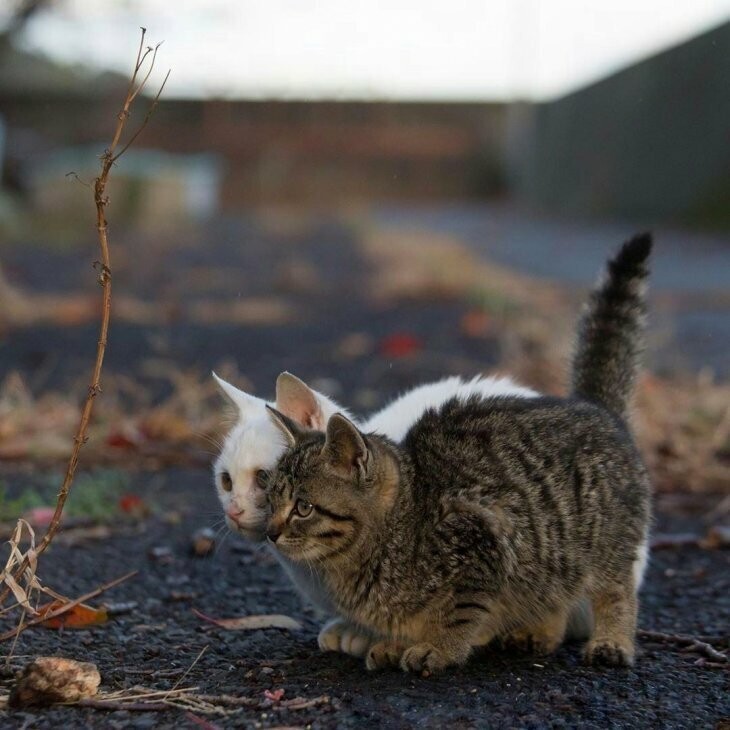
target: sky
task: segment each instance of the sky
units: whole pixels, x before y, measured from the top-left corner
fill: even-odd
[[[165,96],[214,96],[228,98],[435,99],[547,99],[557,97],[730,19],[730,0],[412,0],[55,0],[54,6],[32,18],[21,39],[23,46],[58,59],[127,73],[135,55],[140,25],[147,27],[149,43],[161,42],[159,66],[173,69]]]

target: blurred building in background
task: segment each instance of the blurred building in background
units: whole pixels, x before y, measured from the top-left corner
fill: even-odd
[[[730,219],[730,22],[563,98],[545,103],[459,103],[164,100],[139,144],[150,149],[125,157],[117,176],[127,188],[123,198],[132,220],[146,220],[144,189],[164,197],[154,205],[172,218],[204,216],[269,203],[332,205],[383,200],[418,201],[513,198],[548,211],[728,227]],[[96,77],[20,52],[5,42],[0,59],[0,116],[4,121],[2,182],[33,206],[69,209],[69,196],[52,189],[63,184],[63,174],[71,170],[93,176],[95,156],[112,129],[124,79],[109,73]]]

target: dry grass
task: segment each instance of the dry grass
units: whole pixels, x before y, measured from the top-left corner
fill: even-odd
[[[638,439],[652,474],[657,491],[680,491],[730,493],[730,384],[715,382],[709,375],[701,374],[694,379],[674,380],[661,379],[648,374],[640,382],[636,404],[635,427]]]
[[[376,303],[408,301],[427,302],[440,298],[472,302],[473,310],[484,314],[489,336],[496,339],[501,356],[498,370],[546,393],[563,393],[576,312],[583,295],[522,276],[479,259],[458,240],[427,232],[364,226],[360,229],[360,248],[370,264],[364,284]],[[110,375],[90,426],[86,457],[89,463],[209,463],[229,422],[216,388],[207,373],[179,370],[171,362],[148,360],[144,368],[145,376],[169,381],[171,396],[154,401],[140,383],[122,375]],[[639,384],[633,425],[659,491],[730,492],[730,384],[714,382],[709,376],[663,379],[647,373]],[[75,394],[50,393],[34,396],[21,374],[12,372],[0,384],[0,459],[55,463],[63,458],[76,421],[81,383]],[[224,300],[209,306],[200,300],[187,304],[183,312],[167,313],[161,304],[117,301],[116,319],[145,323],[173,316],[200,322],[241,321],[270,324],[289,319],[291,311],[276,299],[251,301],[231,310]],[[230,363],[215,366],[218,373],[246,388],[246,382]],[[357,348],[356,357],[371,356],[372,343]]]
[[[540,282],[493,263],[488,263],[476,255],[460,241],[452,237],[426,231],[382,228],[368,228],[362,233],[361,248],[371,261],[377,273],[373,278],[371,292],[377,298],[384,300],[401,300],[405,299],[432,300],[439,298],[451,298],[487,292],[492,302],[507,307],[530,307],[537,311],[545,307],[553,311],[566,305],[565,296],[560,288],[547,282]]]
[[[209,375],[191,371],[171,371],[165,366],[173,393],[162,401],[151,402],[143,396],[141,386],[124,378],[109,377],[109,384],[90,426],[86,460],[88,464],[179,463],[206,465],[217,452],[221,437],[233,421]],[[651,472],[657,491],[683,491],[730,494],[730,384],[714,382],[708,375],[681,379],[664,379],[647,372],[640,380],[632,422]],[[65,459],[68,440],[77,420],[77,398],[52,392],[34,398],[19,373],[11,373],[0,386],[0,459],[52,464]],[[545,392],[562,393],[567,352],[554,346],[552,339],[543,337],[544,329],[524,323],[510,333],[504,346],[507,358],[499,370]],[[223,364],[219,369],[224,377],[245,386],[245,381],[232,366]]]
[[[191,371],[168,370],[166,376],[171,385],[171,395],[157,402],[151,401],[142,386],[124,377],[110,377],[89,426],[86,459],[88,464],[113,463],[128,463],[130,459],[157,459],[163,462],[203,462],[216,451],[221,435],[229,423],[228,415],[223,409],[220,395],[210,376]],[[15,461],[31,461],[37,464],[52,464],[67,458],[69,440],[78,420],[78,398],[72,393],[51,392],[34,397],[20,373],[15,372],[8,375],[0,385],[0,460]],[[240,383],[246,381],[224,364],[219,370]]]

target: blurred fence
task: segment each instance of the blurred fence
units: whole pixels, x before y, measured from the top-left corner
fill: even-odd
[[[730,22],[709,32],[648,59],[555,102],[510,110],[510,181],[516,193],[524,199],[552,211],[657,220],[674,220],[730,228]]]

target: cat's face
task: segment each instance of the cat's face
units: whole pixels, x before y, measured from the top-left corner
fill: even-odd
[[[214,375],[222,391],[235,407],[237,412],[237,423],[226,437],[221,452],[213,465],[216,491],[222,507],[226,524],[233,531],[255,541],[264,541],[270,513],[265,491],[269,471],[274,467],[286,448],[286,440],[268,415],[266,401],[248,394]],[[323,427],[326,418],[337,409],[336,405],[288,373],[283,373],[277,380],[276,407],[300,424],[314,428]]]
[[[284,450],[285,446],[280,435],[272,425],[262,401],[259,413],[250,412],[242,417],[226,438],[223,448],[214,466],[215,487],[224,513],[225,524],[233,531],[237,532],[254,541],[265,540],[265,529],[268,518],[268,506],[265,490],[268,471],[274,466]]]
[[[304,430],[283,415],[274,413],[273,420],[288,439],[291,448],[283,455],[276,468],[270,472],[268,494],[272,512],[266,534],[280,552],[293,560],[319,563],[338,558],[346,559],[348,551],[357,543],[368,538],[389,502],[386,492],[397,487],[395,476],[389,481],[383,469],[383,459],[377,459],[364,438],[347,419],[338,414],[329,419],[326,434]]]

